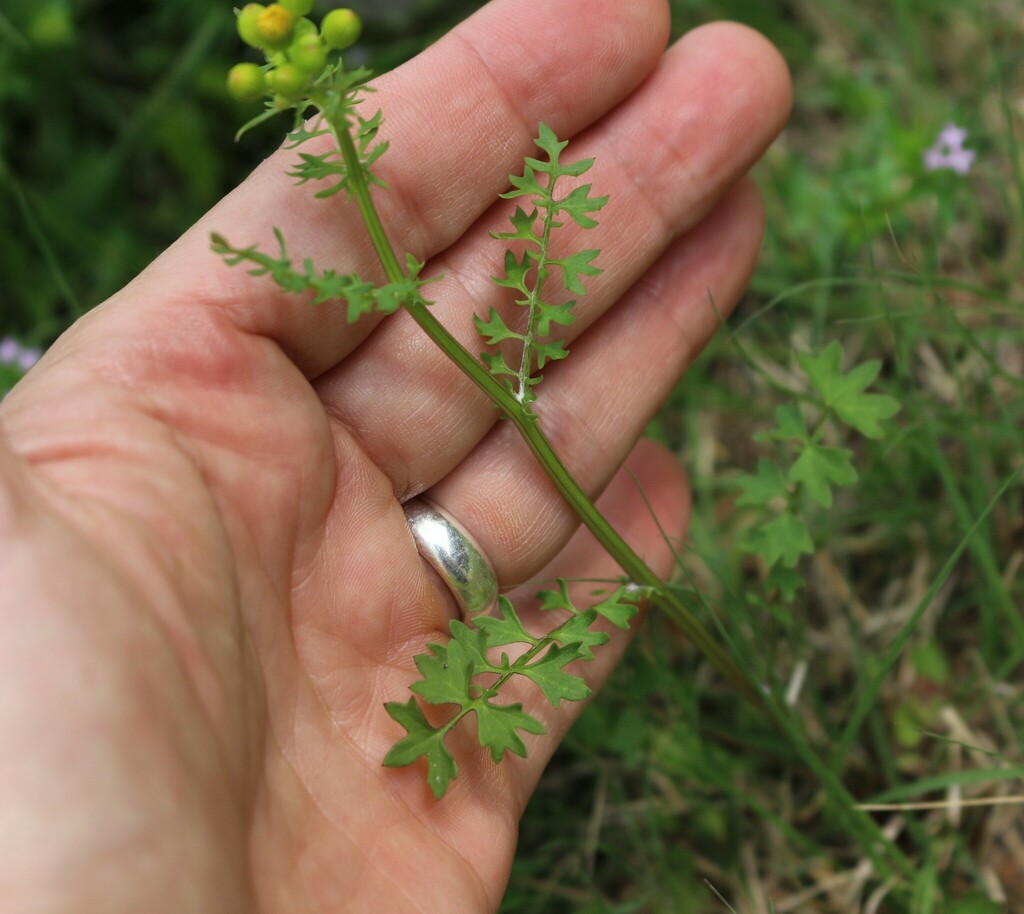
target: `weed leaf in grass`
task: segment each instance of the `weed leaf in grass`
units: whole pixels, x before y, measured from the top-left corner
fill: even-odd
[[[852,452],[846,449],[813,444],[808,444],[790,469],[788,475],[789,482],[803,483],[810,498],[824,507],[832,507],[832,485],[848,485],[857,481],[858,475],[851,461]]]
[[[814,546],[806,524],[788,508],[767,524],[760,528],[751,532],[749,549],[763,556],[768,565],[773,565],[781,560],[786,567],[794,568],[802,554],[813,554]]]
[[[738,506],[764,505],[779,497],[788,499],[789,489],[781,470],[774,461],[762,457],[758,462],[756,474],[739,476],[735,481],[736,485],[743,489],[743,493],[735,500]]]
[[[899,411],[900,405],[898,401],[886,395],[865,393],[866,388],[874,382],[881,368],[881,362],[877,359],[864,362],[856,366],[846,375],[842,371],[843,348],[838,341],[834,341],[818,355],[799,354],[799,362],[814,387],[823,398],[825,407],[844,422],[870,438],[882,438],[884,433],[879,421],[889,418]]]
[[[797,404],[793,403],[786,403],[776,407],[773,412],[776,427],[755,435],[755,440],[759,442],[774,441],[787,441],[806,442],[808,438],[804,418]]]

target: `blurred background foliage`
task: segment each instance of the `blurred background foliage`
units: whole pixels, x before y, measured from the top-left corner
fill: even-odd
[[[524,821],[522,844],[504,909],[510,912],[824,912],[989,914],[1024,911],[1024,729],[1024,584],[1024,508],[1019,477],[1024,396],[1024,321],[1021,307],[1024,162],[1019,147],[1024,104],[1024,10],[1012,0],[671,0],[676,35],[702,22],[729,17],[759,29],[779,46],[793,71],[796,102],[791,124],[757,169],[769,216],[763,259],[744,302],[650,428],[686,461],[695,492],[693,530],[681,562],[680,583],[709,624],[719,624],[737,656],[792,709],[804,739],[847,787],[848,795],[807,774],[790,740],[752,716],[673,631],[653,617],[602,698],[590,707],[552,764]],[[128,3],[121,0],[5,0],[0,9],[0,333],[44,347],[73,319],[126,283],[279,142],[273,122],[237,145],[230,138],[249,113],[223,92],[224,72],[239,56],[229,8],[206,0]],[[798,567],[805,585],[792,601],[773,593],[762,566],[736,546],[757,518],[736,506],[735,479],[769,452],[755,437],[769,425],[774,406],[808,399],[793,352],[818,350],[838,337],[851,361],[883,360],[879,388],[904,403],[888,439],[868,442],[829,430],[828,444],[852,448],[862,480],[827,509],[807,507],[817,552]],[[482,4],[471,0],[352,0],[366,21],[365,62],[380,72],[412,56]],[[852,800],[943,801],[942,808],[874,812],[893,869],[872,862],[877,848],[849,827]],[[925,170],[922,156],[948,122],[965,128],[976,158],[969,175]]]

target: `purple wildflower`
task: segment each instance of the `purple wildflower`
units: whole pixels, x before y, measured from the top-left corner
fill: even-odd
[[[946,125],[940,133],[934,145],[924,152],[924,165],[927,170],[932,171],[943,169],[949,169],[965,176],[969,171],[976,154],[974,150],[965,149],[963,145],[967,137],[967,131],[951,123]]]
[[[21,370],[26,372],[38,362],[41,357],[41,351],[36,348],[23,348],[19,354],[16,363]]]
[[[23,373],[27,371],[38,362],[42,354],[40,349],[32,347],[26,347],[11,337],[4,337],[0,342],[0,363],[18,367]]]

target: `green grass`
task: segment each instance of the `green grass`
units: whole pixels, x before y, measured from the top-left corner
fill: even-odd
[[[545,779],[524,823],[522,848],[504,910],[511,912],[844,912],[986,912],[1024,910],[1024,851],[1019,831],[1022,805],[857,812],[857,803],[1021,797],[1023,619],[1022,417],[1024,413],[1024,313],[1021,309],[1022,205],[1019,107],[1010,91],[1024,76],[1007,43],[1020,27],[988,3],[682,2],[674,3],[678,29],[709,19],[731,17],[760,28],[782,48],[793,70],[797,101],[791,125],[757,172],[768,206],[768,234],[761,266],[738,313],[660,414],[653,431],[681,449],[695,488],[695,517],[682,569],[741,657],[782,703],[795,676],[804,675],[784,734],[746,712],[663,621],[655,619],[601,700],[588,710]],[[734,480],[769,452],[754,436],[770,427],[773,407],[803,397],[794,351],[819,351],[836,338],[856,361],[879,357],[884,367],[878,388],[904,404],[882,442],[841,435],[828,443],[853,448],[861,480],[811,516],[817,554],[800,565],[806,588],[789,604],[765,588],[764,569],[736,547],[755,515],[737,506]],[[948,120],[966,127],[978,156],[968,177],[923,170],[921,154]]]
[[[693,609],[721,630],[735,656],[767,684],[787,723],[782,732],[744,706],[663,619],[653,618],[602,697],[589,708],[553,762],[523,823],[521,846],[504,908],[511,914],[558,912],[863,912],[979,914],[1024,910],[1024,806],[1009,804],[863,812],[856,804],[998,799],[1023,795],[1022,667],[1024,660],[1024,510],[1021,437],[1024,412],[1024,319],[1021,278],[1024,232],[1024,153],[1021,149],[1022,22],[1014,4],[928,0],[673,0],[677,30],[724,16],[757,26],[779,45],[793,69],[797,101],[791,125],[757,170],[769,213],[763,260],[740,309],[677,391],[651,430],[680,450],[696,490],[692,537],[682,550],[680,577]],[[44,345],[73,317],[118,288],[246,172],[274,139],[232,145],[227,126],[242,119],[219,88],[235,44],[223,16],[197,0],[135,7],[120,27],[118,5],[95,6],[60,27],[61,4],[16,4],[0,21],[0,267],[1,333]],[[757,515],[736,505],[735,477],[752,471],[770,445],[756,440],[778,405],[806,397],[794,352],[819,351],[836,338],[855,360],[882,359],[878,389],[904,404],[884,440],[872,441],[830,428],[831,444],[852,448],[860,477],[828,510],[807,506],[817,552],[798,566],[806,586],[788,603],[771,591],[759,561],[738,547]],[[368,29],[371,63],[384,68],[412,54],[476,4],[434,4]],[[969,176],[923,170],[921,153],[949,120],[966,127],[977,158]]]

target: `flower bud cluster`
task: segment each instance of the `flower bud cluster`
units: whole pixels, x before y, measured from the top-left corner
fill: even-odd
[[[281,0],[272,4],[248,3],[237,13],[237,30],[243,41],[250,46],[264,52],[268,64],[240,63],[230,69],[227,80],[229,93],[241,102],[255,102],[269,96],[277,107],[289,108],[304,97],[310,86],[323,72],[329,61],[331,52],[345,49],[358,40],[362,25],[357,13],[347,8],[333,10],[324,17],[319,27],[306,16],[313,8],[313,0]]]

